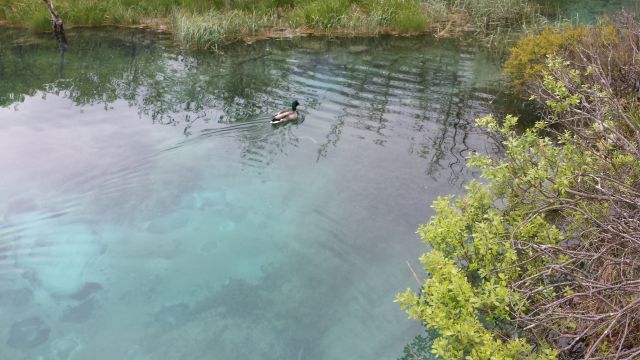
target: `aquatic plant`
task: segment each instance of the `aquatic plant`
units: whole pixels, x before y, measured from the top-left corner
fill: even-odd
[[[51,330],[51,329],[43,320],[38,317],[30,317],[12,324],[9,330],[9,336],[7,341],[7,345],[13,348],[24,350],[33,348],[44,343],[48,340]]]

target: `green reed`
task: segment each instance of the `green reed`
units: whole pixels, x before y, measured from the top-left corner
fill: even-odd
[[[217,50],[221,45],[240,40],[247,37],[256,35],[273,24],[277,20],[274,12],[261,13],[235,10],[227,12],[221,12],[212,10],[204,14],[196,14],[180,11],[176,11],[172,17],[172,22],[175,29],[175,35],[179,42],[188,47],[196,49],[212,49]]]
[[[494,39],[496,34],[510,33],[504,29],[523,29],[540,22],[540,9],[529,0],[260,0],[232,0],[232,9],[225,9],[225,0],[54,0],[54,4],[67,25],[86,25],[91,26],[114,25],[149,25],[153,27],[160,23],[167,25],[181,43],[191,48],[217,48],[223,44],[243,38],[286,28],[292,33],[302,30],[331,35],[349,36],[387,33],[404,34],[430,32],[441,33],[442,28],[454,26],[465,31],[472,30],[484,37]],[[0,19],[10,24],[25,26],[37,31],[45,31],[50,29],[49,15],[42,2],[33,0],[0,0]]]

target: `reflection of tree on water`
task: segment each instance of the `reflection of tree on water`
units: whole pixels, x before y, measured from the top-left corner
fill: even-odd
[[[462,108],[464,105],[464,98],[459,95],[461,85],[458,72],[458,66],[454,66],[454,71],[433,75],[437,79],[442,79],[438,93],[441,94],[439,106],[440,112],[436,115],[435,120],[439,125],[435,136],[431,137],[430,143],[423,143],[421,152],[426,158],[431,151],[430,161],[426,171],[428,175],[433,176],[434,174],[441,165],[441,160],[447,156],[452,155],[454,160],[449,164],[451,171],[451,180],[455,182],[462,168],[454,169],[454,164],[461,164],[460,156],[469,149],[465,142],[466,132],[463,133],[462,148],[458,154],[455,150],[458,126],[465,126],[459,122],[466,120],[462,118]],[[453,140],[449,149],[445,149],[445,144],[450,138]],[[451,130],[453,133],[451,137],[447,136]],[[430,101],[436,101],[435,98]]]
[[[330,127],[318,149],[318,160],[325,157],[332,147],[337,147],[346,127],[357,131],[374,144],[384,146],[391,135],[411,138],[409,153],[428,159],[426,173],[432,177],[447,167],[452,169],[452,182],[464,169],[463,157],[468,149],[466,138],[470,128],[469,120],[478,114],[468,111],[473,93],[475,54],[447,44],[425,44],[425,38],[403,39],[354,39],[337,42],[314,38],[291,41],[268,41],[230,47],[224,55],[206,53],[184,54],[165,48],[155,35],[144,32],[121,31],[93,32],[74,32],[74,46],[61,60],[57,51],[42,39],[15,40],[21,33],[11,33],[3,41],[15,45],[0,49],[0,105],[4,106],[21,101],[39,91],[65,97],[80,105],[104,104],[106,110],[119,99],[138,109],[141,119],[147,118],[156,124],[182,127],[185,136],[198,136],[203,130],[236,124],[266,121],[271,113],[288,105],[292,98],[298,98],[309,111],[320,107],[331,106],[322,115]],[[244,159],[255,166],[266,166],[277,156],[298,145],[295,126],[274,130],[267,126],[249,126],[237,134]],[[50,67],[54,57],[59,59],[59,68]]]
[[[16,34],[23,34],[13,31],[6,31],[5,34],[13,41],[2,38],[2,44],[11,44],[11,46],[0,46],[0,106],[7,106],[24,101],[27,96],[32,96],[50,79],[56,77],[48,75],[43,63],[46,59],[33,59],[31,48],[34,47],[44,48],[42,41],[34,41],[29,37],[24,39]],[[49,62],[46,69],[55,69]],[[53,59],[56,59],[55,52],[49,51],[50,54],[54,55]]]
[[[414,338],[409,344],[407,344],[403,350],[403,355],[397,360],[426,360],[434,358],[434,356],[431,351],[433,342],[437,335],[428,332],[423,335],[419,335]]]
[[[409,47],[403,51],[380,52],[368,50],[365,54],[349,55],[343,58],[335,54],[332,61],[314,67],[312,73],[320,77],[338,73],[345,76],[338,83],[327,85],[328,94],[324,96],[326,102],[333,102],[339,109],[334,116],[325,140],[318,149],[318,159],[326,157],[330,147],[337,147],[345,126],[365,130],[373,135],[371,142],[384,146],[387,137],[394,133],[402,137],[406,121],[412,118],[414,123],[407,134],[412,141],[408,152],[429,160],[425,172],[431,176],[436,176],[441,170],[450,169],[450,182],[456,182],[462,172],[466,171],[464,158],[469,150],[467,139],[473,118],[483,114],[473,104],[475,75],[473,64],[475,53],[465,52],[456,47],[442,47],[431,50],[416,51],[416,47]],[[389,119],[394,119],[393,125],[389,126]]]
[[[465,84],[460,78],[465,76],[460,55],[457,48],[454,53],[434,54],[428,54],[419,61],[419,65],[415,67],[417,83],[415,89],[417,108],[411,139],[412,143],[410,152],[429,160],[425,173],[433,177],[445,166],[451,168],[450,181],[455,182],[460,174],[464,169],[464,164],[461,160],[464,152],[468,151],[468,146],[465,141],[470,121],[464,117],[463,110],[466,105]],[[445,165],[441,163],[444,158],[450,158],[450,163]]]

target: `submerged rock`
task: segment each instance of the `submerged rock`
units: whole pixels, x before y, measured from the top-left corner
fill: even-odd
[[[99,291],[103,290],[103,286],[96,282],[85,282],[83,286],[78,290],[70,295],[70,298],[80,301],[84,300],[88,297]]]
[[[83,225],[65,225],[51,228],[52,234],[38,234],[30,238],[21,239],[21,247],[29,251],[15,251],[15,266],[23,271],[23,276],[35,287],[40,287],[56,297],[68,296],[80,290],[85,283],[84,274],[90,262],[101,255],[103,246],[99,240],[99,236]]]
[[[54,341],[51,346],[53,356],[55,360],[68,360],[73,352],[80,346],[79,342],[75,339],[71,337],[64,337],[66,338],[61,338]]]
[[[29,304],[33,299],[33,291],[28,288],[20,288],[18,289],[7,289],[0,292],[0,307],[23,307]]]
[[[178,327],[185,324],[190,320],[191,316],[190,308],[187,304],[183,303],[176,303],[168,306],[164,306],[158,311],[154,315],[154,320],[162,329],[167,330]]]
[[[206,253],[210,253],[214,251],[218,248],[218,241],[214,240],[210,240],[205,242],[200,246],[200,251]]]
[[[67,308],[63,313],[61,320],[65,322],[80,323],[84,322],[90,319],[93,314],[97,308],[98,303],[95,298],[92,297],[88,299],[77,305]]]
[[[37,317],[31,317],[12,324],[7,342],[10,347],[20,349],[29,349],[42,344],[48,340],[51,329],[44,321]]]
[[[230,220],[229,220],[222,222],[218,227],[220,231],[227,232],[234,230],[235,228],[236,227],[234,222]]]

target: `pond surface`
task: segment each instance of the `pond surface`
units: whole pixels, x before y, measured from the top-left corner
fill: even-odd
[[[0,291],[0,358],[11,359],[396,359],[408,342],[423,331],[417,323],[410,321],[393,301],[396,293],[416,284],[407,263],[422,275],[417,259],[425,249],[414,232],[432,213],[429,204],[439,195],[458,192],[475,175],[465,169],[465,158],[471,149],[486,150],[487,138],[472,126],[473,119],[491,112],[500,73],[496,63],[471,46],[419,37],[337,40],[309,38],[262,42],[234,47],[221,54],[179,52],[167,38],[135,31],[69,31],[71,50],[62,56],[51,37],[4,30],[0,35]],[[269,124],[270,114],[289,106],[293,98],[302,102],[303,121],[275,127]]]
[[[620,11],[624,11],[640,15],[640,1],[636,0],[565,0],[561,1],[551,0],[534,0],[538,3],[545,9],[550,10],[555,10],[560,17],[576,22],[588,24],[596,22],[603,15],[613,16]]]

